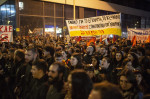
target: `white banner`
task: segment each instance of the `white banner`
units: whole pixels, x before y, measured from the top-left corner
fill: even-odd
[[[142,42],[148,39],[148,37],[150,34],[150,28],[148,29],[138,29],[128,28],[127,32],[128,30],[128,39],[131,40],[132,40],[133,36],[136,36],[137,41],[141,41]]]
[[[104,35],[108,35],[112,34],[121,36],[121,14],[111,14],[113,15],[108,15],[93,17],[81,19],[71,20],[66,20],[67,26],[71,37],[74,36],[95,36]]]
[[[0,25],[0,41],[5,42],[13,42],[13,26],[9,25]]]

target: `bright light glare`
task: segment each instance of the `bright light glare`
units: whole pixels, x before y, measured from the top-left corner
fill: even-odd
[[[7,11],[11,9],[8,8],[1,8],[1,11],[6,11],[7,9]]]
[[[113,35],[111,33],[110,37],[113,38]]]
[[[9,11],[12,13],[15,13],[15,11],[13,10]]]

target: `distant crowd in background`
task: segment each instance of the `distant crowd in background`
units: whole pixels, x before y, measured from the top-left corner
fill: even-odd
[[[74,40],[67,41],[66,39],[62,40],[61,38],[57,39],[49,37],[37,36],[29,36],[25,37],[15,37],[13,42],[0,42],[0,99],[150,99],[150,43],[138,43],[133,47],[131,41],[124,38],[118,38],[114,43],[111,39],[108,44],[99,41],[92,42],[87,47],[87,40],[82,40],[78,41]]]

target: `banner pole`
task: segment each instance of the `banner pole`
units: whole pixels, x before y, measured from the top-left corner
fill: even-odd
[[[76,18],[76,12],[75,14],[76,11],[75,6],[76,8],[75,4],[75,0],[73,0],[73,4],[74,12],[73,10],[74,14],[74,21]]]

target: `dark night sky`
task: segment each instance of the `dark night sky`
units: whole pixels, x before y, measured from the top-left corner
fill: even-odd
[[[109,2],[121,5],[130,7],[143,10],[150,11],[150,0],[100,0],[103,1]]]

